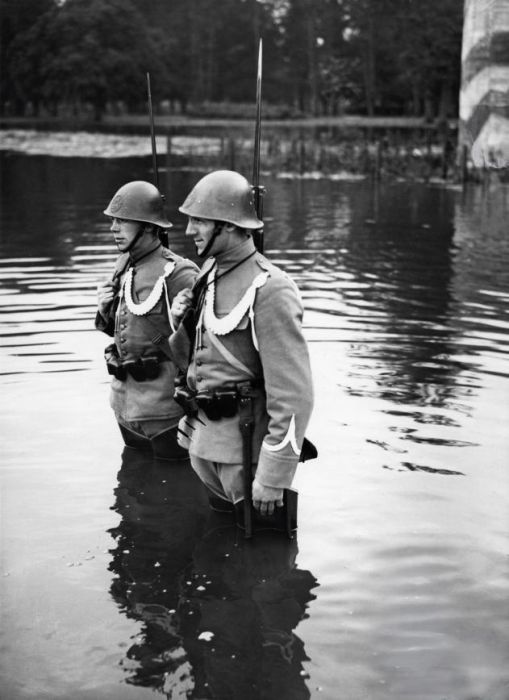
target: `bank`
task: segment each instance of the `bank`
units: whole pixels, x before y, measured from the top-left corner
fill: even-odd
[[[262,126],[262,166],[265,170],[292,173],[297,176],[315,175],[336,176],[343,174],[389,178],[464,180],[469,174],[467,153],[459,153],[457,147],[457,121],[431,123],[422,118],[400,117],[373,117],[346,115],[339,117],[324,117],[289,119],[264,119]],[[252,159],[254,119],[205,118],[167,115],[155,115],[155,126],[158,137],[158,153],[165,156],[172,167],[178,167],[191,159],[204,168],[227,167],[249,172]],[[16,117],[0,118],[0,129],[45,132],[102,134],[148,137],[149,128],[147,115],[106,115],[100,123],[81,119]],[[182,147],[183,142],[188,144],[188,150]]]

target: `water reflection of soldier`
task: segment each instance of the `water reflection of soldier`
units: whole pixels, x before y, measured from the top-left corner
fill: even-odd
[[[157,456],[170,457],[182,453],[175,440],[176,426],[183,410],[173,399],[175,369],[169,350],[168,339],[172,332],[170,308],[176,293],[192,286],[198,270],[192,262],[173,253],[161,244],[160,233],[172,226],[165,216],[163,200],[157,188],[147,182],[136,181],[128,183],[119,189],[104,212],[112,221],[111,229],[120,253],[112,277],[98,287],[98,309],[96,327],[115,339],[105,352],[108,370],[112,377],[110,401],[126,444],[136,446],[152,446]]]
[[[254,210],[252,188],[244,177],[233,171],[216,171],[200,179],[179,210],[189,217],[186,234],[193,237],[199,257],[210,256],[199,274],[193,297],[188,290],[175,298],[174,321],[190,328],[191,347],[179,347],[183,329],[174,335],[175,343],[170,342],[177,364],[185,370],[186,380],[177,393],[188,406],[188,417],[180,424],[179,441],[189,450],[192,466],[215,497],[216,507],[227,509],[244,497],[242,462],[246,454],[246,439],[242,439],[239,422],[251,420],[253,427],[252,438],[247,439],[254,476],[252,487],[253,506],[264,516],[271,515],[276,505],[282,505],[283,489],[290,487],[297,467],[313,401],[313,391],[307,346],[301,328],[303,309],[297,288],[291,279],[256,250],[251,233],[262,226]],[[251,402],[246,419],[245,397]]]
[[[304,682],[302,663],[306,659],[303,642],[292,632],[305,615],[306,604],[314,597],[309,591],[317,584],[312,574],[295,568],[297,544],[281,535],[267,537],[262,534],[253,542],[247,542],[233,526],[225,527],[225,515],[211,512],[205,524],[206,503],[203,488],[194,472],[183,464],[170,471],[142,453],[125,448],[114,507],[121,516],[121,523],[111,531],[117,542],[110,567],[117,575],[111,586],[111,594],[128,617],[144,623],[122,662],[129,684],[155,688],[170,698],[185,697],[250,700],[276,698],[298,700],[311,697]]]
[[[193,570],[186,580],[181,609],[183,617],[191,617],[197,624],[193,635],[185,640],[194,673],[197,698],[214,698],[221,700],[305,700],[311,696],[304,680],[303,661],[307,661],[303,642],[292,632],[304,617],[307,603],[316,597],[309,591],[318,584],[310,572],[296,568],[297,543],[281,534],[260,533],[254,541],[246,541],[234,527],[210,530],[202,539],[195,551]]]
[[[122,516],[119,525],[110,531],[116,541],[110,568],[117,576],[111,585],[111,594],[128,617],[143,622],[143,628],[133,641],[122,664],[127,674],[127,683],[169,690],[175,685],[186,689],[192,682],[190,663],[183,642],[183,632],[178,611],[183,579],[192,559],[193,550],[201,535],[209,511],[203,487],[187,461],[175,462],[169,471],[160,460],[153,460],[150,454],[125,447],[122,457],[122,465],[118,477],[114,509]]]

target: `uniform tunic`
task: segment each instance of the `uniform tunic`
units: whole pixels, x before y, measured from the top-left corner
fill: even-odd
[[[169,319],[168,306],[179,291],[193,286],[198,270],[192,262],[177,255],[161,246],[138,262],[131,263],[128,253],[118,257],[114,272],[119,274],[119,292],[104,318],[98,311],[95,327],[113,337],[122,361],[134,361],[142,357],[158,354],[164,357],[164,347],[168,352],[168,339],[172,332]],[[124,382],[112,377],[110,403],[119,421],[128,422],[168,419],[169,425],[174,424],[182,414],[182,408],[173,400],[175,367],[172,361],[162,361],[159,366],[159,374],[156,378],[137,381],[128,374]],[[147,301],[150,307],[157,296],[157,302],[145,314],[143,306],[136,308],[136,304]],[[126,299],[130,292],[138,314],[130,311]]]
[[[209,281],[197,330],[194,349],[187,373],[187,386],[197,391],[218,389],[229,382],[255,381],[263,387],[254,401],[255,423],[253,441],[253,458],[256,464],[256,477],[263,485],[281,488],[290,487],[298,462],[305,431],[310,417],[313,400],[313,389],[307,345],[302,333],[303,309],[297,287],[287,275],[256,251],[250,238],[234,248],[206,261],[199,277]],[[201,410],[197,419],[185,418],[181,423],[180,443],[195,457],[223,464],[238,464],[242,462],[242,444],[238,415],[211,422]],[[224,276],[220,275],[251,254],[249,258]],[[217,273],[217,285],[212,281]]]

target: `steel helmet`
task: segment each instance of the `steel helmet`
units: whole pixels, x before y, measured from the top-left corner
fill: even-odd
[[[132,181],[122,186],[116,193],[103,213],[111,217],[151,223],[165,230],[173,226],[167,219],[164,209],[164,201],[158,189],[150,183],[145,181]]]
[[[260,229],[264,223],[258,219],[254,208],[253,189],[245,177],[236,172],[228,170],[212,171],[197,182],[178,211],[192,217],[227,222],[246,229]]]

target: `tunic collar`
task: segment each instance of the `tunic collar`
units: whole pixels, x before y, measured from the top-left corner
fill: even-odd
[[[249,255],[255,251],[255,245],[251,236],[247,239],[234,247],[227,250],[216,255],[215,258],[217,265],[218,272],[222,271],[229,268],[233,265]]]
[[[153,259],[154,255],[162,248],[161,243],[151,250],[141,254],[135,259],[130,255],[130,263],[131,267],[138,267]]]

